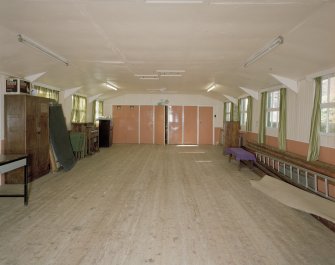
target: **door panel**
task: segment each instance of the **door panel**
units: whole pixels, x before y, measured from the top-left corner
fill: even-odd
[[[153,106],[140,106],[140,143],[147,144],[152,144],[153,142]]]
[[[124,117],[125,122],[126,126],[126,143],[138,143],[139,141],[139,106],[129,105],[131,106],[126,106],[125,111],[126,117]]]
[[[113,143],[117,143],[115,144],[121,143],[125,143],[126,139],[126,126],[124,118],[124,108],[127,106],[123,106],[118,105],[114,106],[113,105],[113,110],[112,114],[113,120]]]
[[[212,145],[213,143],[213,107],[199,107],[199,144],[208,144]]]
[[[198,116],[197,118],[198,107],[194,106],[184,106],[184,144],[197,144],[197,124]]]
[[[155,139],[154,143],[157,144],[164,144],[165,142],[165,106],[155,106]]]
[[[168,130],[169,144],[182,144],[182,106],[169,106],[168,109]]]

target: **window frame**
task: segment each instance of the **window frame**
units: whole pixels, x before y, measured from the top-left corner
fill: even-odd
[[[93,101],[95,102],[95,106],[94,107],[95,111],[94,115],[95,113],[94,121],[97,121],[99,117],[103,116],[103,101],[101,100],[95,100],[97,101]],[[101,110],[102,110],[100,114],[99,112],[99,105],[100,103],[102,107]]]
[[[87,118],[87,98],[85,96],[77,95],[79,94],[76,94],[72,95],[72,105],[71,114],[72,112],[71,118],[71,122],[74,123],[85,123]],[[76,109],[74,109],[74,97],[78,97],[80,101],[81,99],[82,100],[86,103],[82,105],[86,106],[85,107],[85,110],[80,108]],[[77,115],[73,115],[73,112],[80,112],[78,113],[83,114],[83,119],[80,118],[82,116],[80,115],[79,114],[79,120],[74,120],[73,118],[77,117],[75,116]],[[81,106],[80,102],[79,102],[78,106]]]
[[[265,126],[267,129],[278,130],[279,126],[279,122],[280,116],[279,118],[280,112],[280,89],[276,89],[276,90],[269,91],[267,92],[266,105],[266,122]],[[269,104],[269,100],[272,95],[274,95],[274,93],[278,94],[277,106],[274,106],[271,103],[275,102],[274,98],[270,99],[273,101]],[[269,116],[273,113],[277,113],[278,118],[277,121],[278,122],[271,121],[271,116]],[[268,123],[270,120],[271,126],[269,126],[268,127]],[[276,124],[276,126],[272,126],[274,124]],[[273,106],[269,106],[270,105],[271,105]]]
[[[226,122],[230,122],[232,121],[231,118],[232,106],[232,102],[228,101],[230,102],[226,102],[225,107],[225,120]],[[228,120],[227,118],[228,116]]]
[[[239,118],[241,127],[242,126],[246,126],[248,117],[248,107],[249,101],[248,97],[245,97],[240,99],[240,108],[239,110],[240,116]]]
[[[327,79],[330,80],[330,79],[334,78],[335,80],[335,73],[323,76],[322,75],[321,82],[321,90],[320,109],[321,116],[320,123],[320,133],[321,135],[330,136],[334,136],[335,134],[335,132],[329,132],[329,109],[335,108],[335,98],[334,101],[330,101],[330,93],[331,83],[329,80],[328,82],[327,90],[328,88],[327,95],[327,102],[322,102],[323,89],[324,89],[323,85],[323,81]],[[322,111],[323,109],[327,109],[326,116],[326,130],[324,131],[322,131]],[[335,90],[335,87],[331,88]]]

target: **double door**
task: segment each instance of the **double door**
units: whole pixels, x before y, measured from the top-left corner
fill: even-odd
[[[113,140],[114,143],[129,143],[152,144],[213,144],[213,108],[205,106],[156,106],[144,105],[138,106],[121,105],[117,106],[113,106],[113,123],[114,127]]]
[[[167,106],[167,134],[166,136],[168,144],[213,144],[213,108],[205,106]]]

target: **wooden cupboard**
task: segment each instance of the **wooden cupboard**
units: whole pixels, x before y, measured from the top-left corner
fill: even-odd
[[[112,120],[108,119],[99,119],[99,147],[110,147],[112,144],[113,131]]]
[[[231,122],[225,122],[223,123],[222,138],[223,150],[224,150],[229,147],[239,147],[240,143],[240,125],[239,121],[233,121]]]
[[[28,173],[29,181],[36,179],[48,173],[50,168],[49,155],[49,107],[50,99],[27,95],[17,94],[19,95],[4,95],[5,135],[5,154],[28,154]],[[23,183],[23,172],[19,169],[6,174],[5,179],[6,183]]]

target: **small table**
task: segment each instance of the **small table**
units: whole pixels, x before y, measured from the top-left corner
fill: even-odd
[[[24,197],[24,204],[28,206],[28,180],[27,159],[27,155],[23,154],[15,154],[11,155],[0,155],[0,174],[4,174],[5,173],[21,167],[24,167],[24,193],[22,194],[0,194],[0,197]]]
[[[249,152],[242,148],[226,148],[225,153],[229,155],[229,163],[231,160],[231,158],[233,155],[238,162],[239,168],[240,171],[241,167],[241,160],[245,161],[249,161],[252,163],[251,165],[252,167],[254,161],[255,163],[256,161],[255,155]]]

